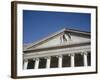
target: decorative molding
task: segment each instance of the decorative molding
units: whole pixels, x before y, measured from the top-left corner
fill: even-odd
[[[66,49],[59,50],[47,51],[39,52],[33,53],[35,52],[27,54],[22,54],[24,55],[24,59],[34,58],[38,57],[42,57],[53,56],[61,55],[68,54],[78,53],[86,51],[90,51],[90,47],[86,47],[82,48],[78,47],[80,48],[77,48],[73,49],[75,48],[68,49],[64,48]]]

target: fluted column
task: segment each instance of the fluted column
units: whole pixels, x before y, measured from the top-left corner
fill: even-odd
[[[89,65],[87,63],[87,52],[84,52],[84,66],[85,66]]]
[[[58,60],[58,67],[61,68],[62,68],[62,55],[59,55],[58,58],[59,62]]]
[[[47,59],[46,68],[50,68],[50,59],[52,58],[48,57],[45,59]]]
[[[39,58],[36,58],[35,61],[35,69],[38,69],[39,63]]]
[[[71,54],[71,67],[74,67],[75,65],[74,58],[74,54]]]
[[[24,60],[24,69],[27,69],[28,65],[28,60]]]

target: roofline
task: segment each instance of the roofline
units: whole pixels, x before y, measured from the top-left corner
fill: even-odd
[[[66,31],[76,32],[77,34],[77,32],[80,33],[90,35],[90,32],[86,31],[79,30],[73,29],[64,28],[66,29]]]
[[[78,30],[72,29],[64,28],[60,30],[54,33],[53,33],[46,37],[42,38],[42,39],[29,44],[30,45],[27,45],[26,49],[32,47],[37,44],[48,39],[53,37],[65,31],[76,33],[80,33],[86,35],[90,35],[90,32],[89,32]]]
[[[65,31],[65,28],[62,29],[56,32],[49,35],[50,36],[45,37],[40,40],[38,40],[34,42],[29,44],[30,45],[26,47],[28,48],[29,46],[32,47],[30,46],[35,45],[39,43],[52,37],[57,35],[58,34],[59,34],[64,31]]]

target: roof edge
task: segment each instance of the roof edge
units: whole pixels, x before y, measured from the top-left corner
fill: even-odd
[[[36,41],[27,45],[26,49],[27,49],[34,46],[35,45],[36,45],[41,42],[46,40],[59,34],[65,31],[76,33],[78,33],[86,35],[90,35],[90,32],[89,32],[78,30],[72,29],[64,28],[60,30],[54,33],[53,33],[50,35],[41,39],[41,40]]]

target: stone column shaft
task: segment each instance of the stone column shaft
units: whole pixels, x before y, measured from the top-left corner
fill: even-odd
[[[28,65],[28,60],[25,60],[24,63],[24,69],[27,69]]]
[[[50,68],[50,57],[47,57],[47,59],[46,68]]]
[[[39,63],[39,58],[36,58],[35,63],[35,69],[38,69]]]
[[[58,67],[61,68],[62,68],[62,55],[61,55],[59,56],[58,57],[58,61],[59,59],[58,63]]]
[[[71,54],[71,67],[74,67],[75,66],[74,59],[74,54]]]
[[[89,65],[87,63],[87,52],[85,52],[84,57],[84,66],[85,66]]]

